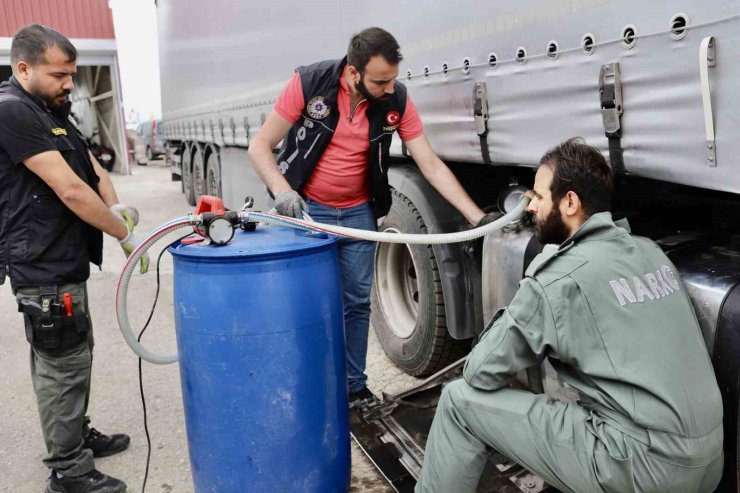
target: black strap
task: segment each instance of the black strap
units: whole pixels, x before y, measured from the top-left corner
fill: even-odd
[[[610,163],[613,171],[616,173],[625,173],[625,167],[623,157],[623,149],[621,145],[621,128],[620,131],[612,134],[606,134],[608,139]]]
[[[484,132],[485,133],[479,135],[481,151],[482,156],[485,164],[493,164],[490,156],[490,151],[488,145],[487,139],[488,131]]]
[[[42,325],[46,327],[50,327],[53,325],[52,318],[54,310],[54,305],[57,304],[57,286],[40,286],[40,298],[42,309],[41,317]]]
[[[613,84],[605,84],[601,93],[601,102],[602,108],[606,108],[611,109],[615,107],[615,88]]]

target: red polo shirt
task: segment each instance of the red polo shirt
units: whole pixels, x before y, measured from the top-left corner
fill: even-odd
[[[350,92],[344,76],[341,75],[337,101],[340,118],[332,138],[319,161],[303,192],[308,198],[335,208],[345,208],[371,201],[371,192],[368,172],[369,132],[369,122],[366,115],[367,101],[359,103],[350,120],[351,111]],[[300,75],[296,72],[276,101],[274,109],[281,116],[292,123],[298,122],[306,104],[302,90]],[[423,134],[423,125],[411,98],[407,96],[406,108],[398,129],[401,139],[405,141],[413,140]]]

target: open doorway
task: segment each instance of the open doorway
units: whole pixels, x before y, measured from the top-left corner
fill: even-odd
[[[115,76],[115,71],[111,65],[96,65],[94,66],[78,66],[78,72],[74,79],[75,88],[70,96],[72,103],[72,111],[81,132],[95,143],[103,146],[110,150],[114,160],[109,168],[128,173],[128,152],[126,144],[122,138],[123,134],[121,111],[118,103],[119,98]],[[10,65],[0,65],[0,81],[7,81],[12,74]],[[109,163],[100,163],[105,165]]]
[[[72,103],[72,111],[82,133],[97,145],[101,145],[112,151],[116,163],[109,168],[121,169],[120,164],[128,159],[126,144],[119,139],[123,132],[120,123],[120,109],[117,103],[115,80],[112,73],[111,66],[78,66],[78,71],[75,77],[75,88],[70,97]],[[102,163],[106,168],[108,163]]]

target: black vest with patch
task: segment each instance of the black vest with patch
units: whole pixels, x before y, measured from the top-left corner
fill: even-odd
[[[297,71],[300,75],[303,93],[306,104],[301,117],[293,126],[285,139],[277,158],[279,169],[293,189],[300,193],[308,181],[319,160],[330,141],[338,125],[339,117],[337,98],[342,72],[346,62],[345,58],[340,60],[327,60],[307,66],[298,67]],[[388,100],[373,103],[368,106],[366,113],[369,123],[369,133],[368,137],[370,144],[368,163],[372,195],[372,205],[376,218],[386,215],[391,205],[391,197],[387,174],[389,161],[389,151],[393,134],[397,129],[406,107],[407,96],[406,87],[401,83],[395,80],[394,93]]]
[[[0,275],[0,285],[4,282],[5,275],[9,274],[12,287],[44,286],[83,282],[89,278],[90,262],[101,266],[103,241],[101,232],[80,219],[64,204],[47,184],[22,164],[15,164],[4,150],[0,148],[0,215],[0,254],[4,271]],[[95,172],[82,136],[65,114],[52,114],[41,100],[26,93],[15,80],[0,84],[0,104],[11,101],[25,103],[37,116],[71,169],[88,185],[97,192],[99,178]]]

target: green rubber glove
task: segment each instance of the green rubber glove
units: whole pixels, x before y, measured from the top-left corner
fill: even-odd
[[[131,254],[141,242],[142,240],[134,234],[134,229],[139,221],[139,214],[137,209],[133,207],[118,203],[110,207],[110,211],[125,224],[129,232],[126,238],[118,241],[128,259]],[[144,275],[148,270],[150,260],[147,252],[140,260],[140,272]]]
[[[119,244],[120,244],[127,258],[131,255],[131,253],[142,243],[142,239],[137,236],[133,231],[129,231],[129,234],[123,240],[119,240]],[[140,273],[143,274],[148,271],[150,259],[147,252],[140,260]]]

